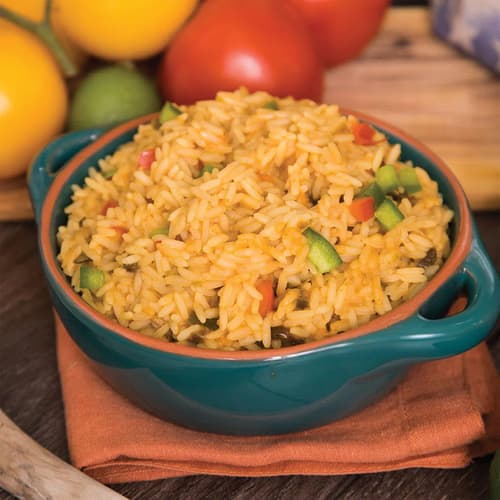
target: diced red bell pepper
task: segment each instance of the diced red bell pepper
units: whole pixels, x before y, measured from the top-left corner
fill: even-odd
[[[118,202],[115,200],[110,200],[104,205],[101,211],[101,215],[106,215],[109,208],[114,208],[118,206]]]
[[[146,170],[150,168],[152,163],[155,159],[155,150],[153,149],[149,149],[143,151],[139,154],[138,163],[139,168]]]
[[[130,230],[126,227],[122,226],[112,226],[112,228],[121,236],[119,237],[124,236],[122,235],[126,233]]]
[[[354,140],[356,144],[363,145],[372,145],[376,143],[373,138],[374,138],[376,131],[369,125],[365,123],[357,122],[352,127],[352,131],[354,135]]]
[[[360,198],[354,199],[349,207],[350,213],[359,221],[363,222],[368,220],[374,216],[375,210],[375,201],[373,197],[364,197]]]
[[[256,283],[255,287],[263,297],[260,303],[259,308],[259,313],[263,318],[274,309],[275,295],[273,285],[273,281],[269,279],[270,280],[261,280]]]

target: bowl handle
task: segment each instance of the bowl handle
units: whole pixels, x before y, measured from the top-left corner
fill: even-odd
[[[401,346],[406,352],[411,352],[412,356],[421,359],[437,359],[455,355],[467,351],[485,339],[488,334],[493,328],[500,312],[500,283],[498,275],[485,250],[474,227],[474,236],[471,250],[458,271],[447,282],[442,289],[432,296],[416,314],[402,323],[407,333],[403,334]],[[428,304],[434,307],[451,296],[456,296],[462,291],[466,293],[468,300],[466,308],[455,315],[437,319],[422,316],[423,311]]]
[[[96,129],[98,128],[73,132],[63,135],[52,142],[48,145],[36,156],[31,164],[27,174],[27,181],[36,221],[38,225],[40,220],[41,209],[47,193],[58,171],[77,153],[86,146],[93,142],[104,133],[104,129]]]

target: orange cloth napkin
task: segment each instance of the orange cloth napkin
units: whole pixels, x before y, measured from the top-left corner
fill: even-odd
[[[115,392],[97,376],[56,317],[58,358],[65,407],[68,442],[73,464],[101,482],[108,483],[149,480],[193,474],[209,474],[251,476],[265,476],[295,474],[321,474],[326,475],[383,471],[414,467],[456,468],[466,466],[474,456],[488,453],[500,445],[500,382],[487,347],[483,344],[462,355],[443,360],[424,363],[412,368],[403,382],[381,401],[350,417],[312,430],[279,436],[238,437],[217,435],[189,430],[158,419],[134,406]]]

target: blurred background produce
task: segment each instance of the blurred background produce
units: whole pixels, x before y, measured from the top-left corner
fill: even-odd
[[[20,44],[9,57],[9,44],[5,40],[0,47],[3,63],[0,67],[0,133],[7,139],[0,143],[0,180],[24,173],[33,155],[58,133],[83,127],[108,126],[160,108],[158,97],[181,104],[215,96],[216,91],[245,85],[251,90],[262,89],[281,96],[308,97],[337,103],[386,118],[426,142],[449,162],[464,185],[474,208],[500,207],[497,161],[495,115],[495,90],[484,71],[430,35],[431,11],[435,31],[463,49],[482,50],[493,64],[500,65],[500,46],[490,37],[488,44],[475,24],[471,29],[466,19],[486,19],[489,27],[495,16],[485,16],[499,0],[432,0],[393,0],[391,5],[428,4],[432,9],[391,9],[391,16],[385,17],[390,0],[106,0],[0,0],[0,13],[36,35],[38,40],[26,31],[19,37],[32,42],[19,53]],[[23,180],[19,177],[11,181],[24,190],[24,214],[31,214]],[[9,203],[1,193],[10,190],[5,180],[0,183],[0,203]],[[384,21],[384,34],[376,44],[372,43]],[[439,60],[452,57],[448,71]],[[477,126],[465,129],[459,125],[472,120]],[[61,69],[58,74],[47,47]],[[50,68],[51,79],[39,68]],[[468,138],[465,143],[461,134],[467,130]],[[482,99],[474,99],[473,93],[481,93]],[[469,81],[481,82],[472,88]],[[472,169],[482,174],[471,175]]]
[[[76,90],[72,99],[69,115],[68,126],[69,130],[78,130],[100,126],[109,127],[136,117],[157,111],[161,105],[161,101],[155,85],[150,79],[132,66],[118,65],[112,65],[93,70],[83,77]]]
[[[46,13],[46,8],[49,7],[50,20],[56,36],[62,45],[71,60],[77,67],[82,65],[87,58],[86,53],[76,45],[72,43],[66,34],[64,29],[61,25],[61,21],[60,12],[56,4],[48,5],[45,0],[0,0],[0,7],[5,7],[33,22],[42,22]]]
[[[188,24],[179,32],[166,52],[164,57],[159,79],[162,93],[165,98],[181,104],[189,104],[201,99],[212,98],[218,90],[232,90],[244,84],[251,91],[264,90],[281,97],[289,95],[299,98],[321,99],[323,84],[323,67],[303,20],[297,12],[282,0],[254,0],[247,2],[236,0],[206,0]]]
[[[63,29],[72,42],[93,56],[112,61],[145,59],[154,55],[164,49],[171,38],[181,26],[196,6],[197,0],[72,0],[56,0],[54,7]]]
[[[62,130],[66,119],[67,107],[67,91],[63,77],[49,50],[37,37],[23,29],[0,18],[0,179],[13,177],[22,173],[35,153]]]
[[[0,49],[3,62],[0,79],[0,133],[9,139],[0,145],[0,178],[12,177],[23,172],[34,154],[60,131],[111,125],[160,109],[160,104],[155,83],[164,98],[182,104],[213,97],[218,90],[232,90],[242,85],[252,90],[262,89],[277,95],[321,100],[325,68],[354,58],[376,34],[389,0],[254,0],[247,2],[236,0],[146,0],[139,2],[135,0],[47,0],[0,0],[0,15],[8,28],[2,36],[12,33],[24,41],[15,46],[31,64],[20,64],[21,53],[6,54],[5,49],[11,41],[5,40]],[[37,126],[27,128],[25,119],[28,113]],[[107,61],[125,62],[129,67],[108,65]],[[65,84],[71,99],[68,109]],[[28,77],[26,70],[37,78]]]
[[[330,67],[349,60],[357,56],[377,33],[379,29],[390,0],[285,0],[299,11],[309,30],[310,35],[325,66]]]

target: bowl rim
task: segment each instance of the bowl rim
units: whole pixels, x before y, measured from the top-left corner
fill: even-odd
[[[396,307],[391,311],[364,324],[338,335],[289,347],[263,349],[258,351],[230,351],[211,349],[206,349],[169,342],[156,338],[147,336],[124,326],[96,311],[79,296],[64,277],[55,255],[51,252],[50,229],[54,207],[62,188],[71,176],[89,156],[98,152],[109,142],[134,129],[157,118],[159,113],[150,114],[126,122],[106,132],[92,143],[82,149],[68,161],[64,167],[55,177],[43,201],[39,229],[39,243],[42,256],[53,283],[57,284],[65,299],[66,307],[69,303],[90,322],[135,344],[157,351],[180,356],[205,359],[241,361],[279,359],[321,350],[365,335],[383,330],[413,316],[419,309],[457,270],[468,254],[472,243],[472,220],[465,194],[457,178],[441,158],[419,141],[396,127],[376,118],[347,108],[340,108],[340,112],[345,115],[351,115],[389,132],[399,140],[407,143],[424,155],[443,173],[457,198],[460,215],[456,241],[447,260],[428,284],[406,302]]]

